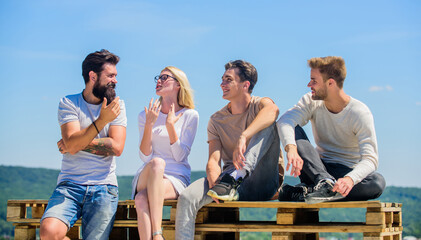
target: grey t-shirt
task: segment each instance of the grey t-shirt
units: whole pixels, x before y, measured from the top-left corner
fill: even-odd
[[[103,156],[97,155],[83,151],[80,151],[73,155],[67,153],[63,155],[61,171],[56,182],[70,181],[83,185],[93,185],[108,184],[117,186],[117,180],[115,172],[116,167],[115,156]],[[87,103],[84,99],[81,93],[73,95],[68,95],[60,100],[58,111],[58,119],[60,126],[68,122],[79,121],[81,129],[87,128],[94,121],[99,117],[102,104],[95,105]],[[100,138],[109,137],[108,132],[111,125],[127,126],[127,121],[124,101],[120,99],[120,114],[115,120],[105,126],[95,138]]]

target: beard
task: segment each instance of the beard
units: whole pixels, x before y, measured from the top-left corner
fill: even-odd
[[[111,82],[106,85],[102,86],[98,83],[100,83],[100,79],[98,79],[95,84],[92,91],[93,95],[98,98],[101,99],[101,102],[104,98],[104,96],[107,100],[107,105],[108,105],[115,99],[116,95],[115,90],[116,84]]]
[[[325,100],[327,96],[327,89],[325,88],[321,88],[321,90],[320,88],[317,92],[316,89],[314,95],[312,95],[312,99],[315,100]]]

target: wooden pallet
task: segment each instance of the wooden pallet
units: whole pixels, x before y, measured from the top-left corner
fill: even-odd
[[[195,240],[218,239],[239,239],[239,232],[271,232],[273,240],[312,239],[318,239],[320,232],[355,232],[363,233],[364,240],[402,240],[402,220],[401,203],[382,203],[378,201],[342,202],[323,203],[310,205],[305,203],[272,201],[266,202],[245,202],[235,201],[218,204],[212,203],[207,205],[198,212],[196,219],[196,231]],[[15,239],[35,239],[36,231],[40,224],[40,220],[47,204],[47,200],[9,200],[7,210],[7,221],[14,222],[15,230]],[[119,201],[115,223],[109,239],[138,239],[135,205],[133,200]],[[319,213],[320,208],[366,208],[366,222],[319,222]],[[276,221],[241,221],[239,208],[277,208]],[[175,238],[175,217],[177,200],[169,200],[164,202],[165,206],[171,207],[170,218],[163,220],[164,237],[168,240]],[[79,220],[67,235],[72,239],[80,239],[81,221]]]

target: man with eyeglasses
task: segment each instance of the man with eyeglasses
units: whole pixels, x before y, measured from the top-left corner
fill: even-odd
[[[58,118],[61,129],[62,139],[57,143],[59,150],[63,155],[61,171],[57,179],[58,184],[49,200],[48,205],[41,220],[40,235],[41,239],[67,239],[66,234],[76,221],[82,217],[82,239],[107,239],[112,228],[118,203],[118,193],[117,180],[115,172],[116,166],[115,157],[122,154],[125,143],[127,122],[124,102],[115,95],[116,78],[117,74],[116,65],[119,61],[119,57],[106,50],[101,50],[88,55],[82,63],[82,73],[85,83],[85,88],[81,93],[64,97],[59,103]]]
[[[222,97],[230,102],[227,105],[212,115],[208,124],[209,157],[206,169],[207,177],[197,180],[184,190],[180,195],[177,206],[176,221],[176,239],[193,239],[196,214],[201,207],[212,202],[240,200],[241,201],[255,201],[270,200],[278,190],[280,176],[278,167],[278,163],[283,163],[280,151],[280,143],[275,122],[278,115],[278,108],[270,98],[250,95],[257,81],[257,71],[253,65],[243,60],[236,60],[226,64],[221,84]],[[283,167],[281,172],[283,180]]]
[[[284,185],[279,194],[279,201],[304,201],[311,204],[315,203],[339,200],[359,201],[377,198],[381,195],[385,187],[385,181],[382,175],[376,172],[378,162],[377,143],[373,117],[371,112],[365,104],[344,93],[343,86],[346,75],[345,62],[342,57],[331,56],[308,59],[308,64],[311,69],[310,80],[307,86],[312,90],[302,97],[298,103],[281,116],[277,123],[282,143],[287,153],[287,171],[291,165],[291,173],[299,177],[302,183],[297,186]],[[311,121],[316,148],[311,145],[302,127]]]

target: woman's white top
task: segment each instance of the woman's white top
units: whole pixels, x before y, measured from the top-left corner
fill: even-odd
[[[184,108],[175,113],[177,117],[180,113],[184,113],[175,124],[175,128],[178,139],[176,142],[171,145],[165,123],[166,123],[167,114],[160,112],[156,121],[152,129],[152,151],[150,155],[145,155],[139,150],[140,159],[143,161],[143,165],[138,170],[132,182],[132,198],[134,198],[139,175],[147,163],[154,158],[158,157],[163,159],[166,163],[164,174],[165,177],[171,181],[175,189],[179,193],[190,184],[190,178],[191,170],[188,159],[196,133],[199,121],[199,116],[197,111],[193,109]],[[138,119],[139,133],[140,138],[139,145],[141,142],[143,137],[146,118],[145,110],[139,113]]]

